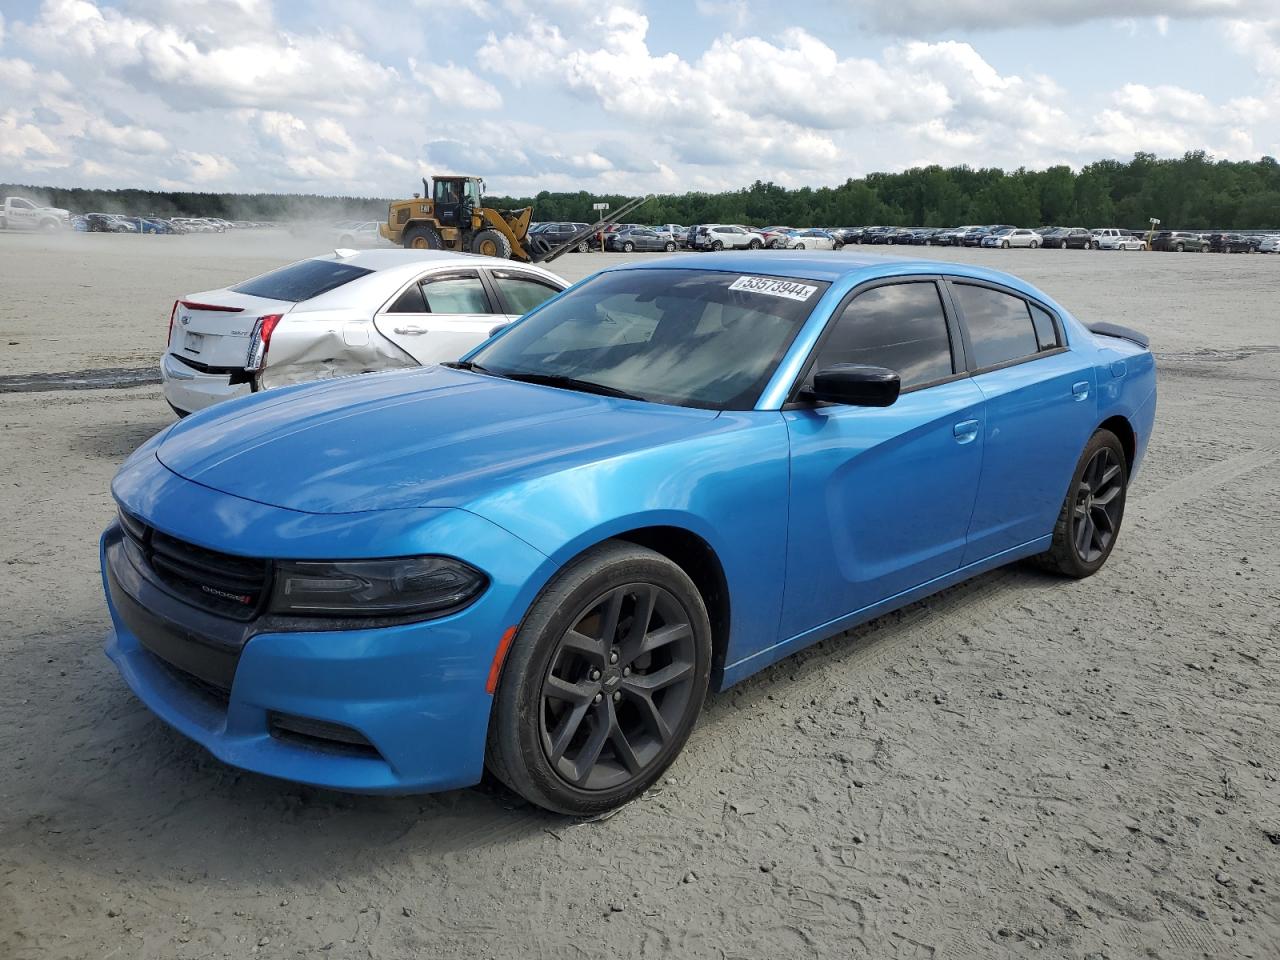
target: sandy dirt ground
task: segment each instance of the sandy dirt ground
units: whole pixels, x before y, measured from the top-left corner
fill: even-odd
[[[16,375],[152,366],[176,295],[219,286],[316,249],[298,241],[262,236],[0,238],[0,959],[76,958],[416,957],[1001,958],[1277,958],[1280,950],[1280,257],[1036,251],[931,251],[928,255],[996,264],[1041,285],[1084,319],[1113,319],[1151,332],[1162,375],[1157,432],[1132,493],[1121,542],[1104,571],[1085,582],[1064,582],[1019,565],[997,571],[795,656],[713,699],[663,785],[608,820],[580,824],[544,814],[492,785],[442,795],[378,800],[333,794],[234,771],[167,729],[132,697],[100,651],[106,625],[95,543],[111,512],[107,483],[128,451],[172,419],[156,388],[11,392]],[[574,279],[617,257],[579,254],[555,265]]]

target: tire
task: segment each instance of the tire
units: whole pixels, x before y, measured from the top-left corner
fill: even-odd
[[[622,252],[627,253],[634,252],[635,248],[634,243],[628,241],[623,243],[621,248]]]
[[[1039,246],[1039,241],[1035,240],[1032,240],[1029,245],[1030,249],[1037,249]]]
[[[674,252],[677,248],[675,243],[672,241],[667,241],[664,246],[665,252],[670,253]]]
[[[1009,249],[1010,247],[1010,243],[1006,240],[1001,243],[1001,247],[1004,249]]]
[[[416,225],[406,230],[402,237],[402,246],[407,249],[418,249],[439,250],[444,248],[444,243],[439,233],[434,227],[427,225]]]
[[[712,252],[720,252],[724,247],[723,242],[716,240],[712,242],[711,247]]]
[[[630,543],[610,540],[588,551],[554,578],[536,600],[522,622],[501,673],[488,734],[487,766],[497,778],[535,805],[570,816],[592,816],[610,811],[637,797],[661,777],[686,743],[705,699],[711,660],[711,629],[702,596],[684,571],[661,554]],[[630,629],[638,606],[652,603],[646,632],[633,639]],[[662,632],[671,637],[648,653],[635,655],[640,646]],[[669,680],[657,689],[640,681],[665,675]],[[548,691],[553,685],[564,697]]]
[[[497,229],[487,228],[478,231],[473,235],[470,246],[472,253],[485,256],[495,257],[499,259],[510,259],[512,251],[510,240]]]
[[[1174,245],[1174,251],[1179,253],[1184,252],[1184,246],[1181,242]]]
[[[1063,251],[1069,249],[1068,241],[1064,240],[1060,243],[1060,247]]]
[[[756,250],[761,249],[762,245],[761,241],[757,239],[752,239],[748,244],[748,249],[752,250]]]
[[[844,245],[842,242],[836,241],[833,245],[833,251],[839,251],[843,249]]]
[[[804,242],[798,242],[793,249],[802,250],[806,249]]]
[[[1088,248],[1095,251],[1100,249],[1100,244],[1096,241],[1092,241],[1088,246]]]
[[[589,252],[589,246],[587,241],[582,241],[575,248],[576,252],[581,253],[585,253]]]
[[[1079,579],[1092,575],[1103,566],[1110,554],[1120,533],[1127,493],[1128,474],[1124,450],[1118,438],[1108,430],[1100,429],[1091,437],[1077,464],[1055,526],[1050,549],[1034,559],[1040,566],[1066,576]],[[1105,524],[1110,526],[1110,532],[1101,529]],[[1077,546],[1083,538],[1086,548]]]

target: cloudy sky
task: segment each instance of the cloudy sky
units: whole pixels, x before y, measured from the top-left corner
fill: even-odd
[[[838,183],[851,176],[930,163],[1039,167],[1149,151],[1166,156],[1201,148],[1228,159],[1280,154],[1280,0],[275,0],[0,0],[0,179],[52,185],[402,195],[430,169],[479,172],[496,193],[521,194],[548,189],[630,192],[733,188],[760,178],[791,185]]]

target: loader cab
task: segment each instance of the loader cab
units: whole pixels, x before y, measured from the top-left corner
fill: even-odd
[[[482,207],[482,182],[479,178],[467,177],[435,177],[433,181],[432,197],[436,216],[441,225],[470,229],[472,215]]]

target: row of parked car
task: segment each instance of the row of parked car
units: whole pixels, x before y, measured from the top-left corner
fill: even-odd
[[[1164,230],[1153,233],[1113,228],[1093,228],[1056,226],[1021,228],[1005,224],[969,225],[953,228],[925,228],[875,227],[849,228],[832,231],[845,243],[900,245],[924,245],[1011,248],[1015,247],[1061,249],[1122,250],[1151,250],[1176,252],[1228,252],[1233,253],[1280,252],[1280,235],[1221,233],[1199,233],[1187,231]]]
[[[98,213],[89,213],[69,217],[69,228],[78,232],[153,234],[223,233],[229,230],[263,228],[274,224],[254,221],[230,221],[215,217],[193,218],[173,218],[129,216],[120,214]]]
[[[731,224],[707,224],[688,227],[677,224],[646,225],[623,223],[609,225],[590,239],[582,239],[577,246],[578,252],[603,249],[615,252],[745,249],[795,249],[838,250],[848,244],[958,246],[963,247],[1077,249],[1133,251],[1148,249],[1173,252],[1280,253],[1280,234],[1203,233],[1167,230],[1153,233],[1121,229],[1056,226],[1022,228],[1007,224],[969,225],[952,228],[916,228],[877,226],[829,228],[755,227]],[[589,229],[588,223],[565,222],[536,224],[531,230],[555,242],[565,242]]]

